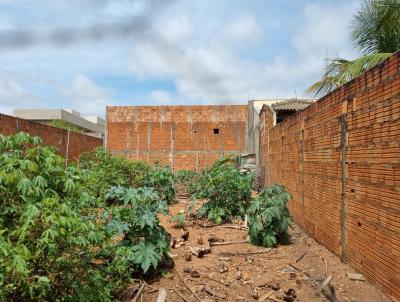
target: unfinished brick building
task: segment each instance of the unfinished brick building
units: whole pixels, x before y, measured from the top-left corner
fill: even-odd
[[[175,170],[189,169],[194,170],[199,170],[211,164],[222,155],[233,154],[239,154],[245,150],[247,127],[247,105],[214,105],[212,106],[117,106],[107,107],[106,117],[107,121],[106,128],[106,148],[115,154],[125,156],[130,159],[147,161],[170,165]]]

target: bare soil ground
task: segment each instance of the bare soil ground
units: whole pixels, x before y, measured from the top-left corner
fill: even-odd
[[[145,288],[141,298],[137,301],[156,301],[159,292],[155,290],[163,287],[167,293],[166,300],[171,302],[178,301],[231,301],[235,302],[252,301],[327,301],[321,293],[321,285],[327,274],[332,276],[332,284],[335,288],[338,301],[361,302],[383,302],[390,301],[376,288],[366,281],[352,281],[346,274],[355,272],[351,267],[343,263],[334,255],[303,232],[296,226],[290,230],[291,243],[287,245],[281,245],[276,248],[270,249],[254,246],[248,243],[212,246],[211,253],[204,255],[201,259],[192,254],[190,261],[185,260],[185,252],[190,247],[206,246],[208,237],[215,236],[222,242],[246,240],[247,230],[216,227],[202,227],[207,221],[187,220],[186,229],[189,233],[188,240],[176,248],[170,250],[175,263],[175,268],[169,271],[165,271],[162,277],[148,282],[154,289]],[[162,216],[161,222],[168,232],[176,238],[181,238],[182,231],[174,227],[167,216]],[[187,212],[188,200],[179,200],[177,204],[173,205],[170,209],[173,215],[183,209]],[[185,267],[196,272],[192,273],[184,272]],[[187,286],[180,279],[179,275],[184,279]],[[195,294],[189,291],[188,286]]]

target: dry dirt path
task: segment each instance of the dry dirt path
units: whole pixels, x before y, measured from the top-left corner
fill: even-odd
[[[214,236],[224,242],[245,240],[247,236],[247,230],[212,227],[201,227],[197,221],[186,219],[186,228],[189,232],[189,238],[183,245],[170,249],[175,263],[175,268],[165,274],[160,278],[149,283],[155,290],[144,290],[140,301],[156,301],[158,293],[155,289],[164,288],[167,293],[165,301],[173,302],[186,301],[230,301],[234,302],[245,301],[328,301],[321,295],[321,283],[325,278],[325,274],[332,275],[332,284],[336,290],[338,301],[355,302],[383,302],[390,301],[379,290],[365,281],[351,281],[346,274],[355,272],[349,266],[340,262],[338,258],[305,234],[296,226],[290,230],[291,244],[283,245],[273,249],[267,249],[254,246],[248,243],[212,246],[211,253],[204,255],[201,259],[192,254],[191,261],[185,260],[185,251],[190,247],[198,247],[203,240],[205,246],[209,237]],[[164,216],[160,218],[162,224],[171,235],[179,239],[181,235],[181,230],[174,227],[168,217]],[[173,215],[181,210],[186,210],[189,205],[187,200],[179,200],[177,204],[173,205],[170,209]],[[184,267],[191,268],[194,273],[184,273]],[[188,290],[187,285],[194,292],[198,299]],[[179,275],[184,279],[187,286],[181,281]],[[199,223],[206,224],[207,220]]]

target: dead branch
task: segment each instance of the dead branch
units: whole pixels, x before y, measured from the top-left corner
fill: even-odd
[[[247,240],[238,240],[240,241],[236,241],[222,242],[210,242],[210,246],[217,246],[228,245],[244,243],[249,243],[249,241]]]
[[[270,297],[277,291],[275,290],[270,290],[268,293],[262,296],[257,300],[260,302],[262,302],[268,299],[270,299]]]
[[[219,252],[218,255],[224,256],[228,256],[245,255],[251,255],[262,254],[270,252],[272,249],[270,248],[269,248],[262,250],[258,251],[246,252]]]
[[[229,286],[224,282],[211,277],[207,276],[202,276],[208,279],[219,283],[225,286]]]
[[[297,263],[298,262],[302,259],[304,258],[304,257],[307,253],[308,252],[304,252],[301,256],[297,258],[295,262]]]
[[[176,268],[174,268],[175,271],[178,275],[181,280],[184,284],[194,296],[199,302],[203,302],[201,300],[196,294],[189,286],[185,281]]]
[[[327,273],[328,275],[328,268],[326,260],[323,258],[322,259],[324,263],[324,275],[326,279],[328,277]]]
[[[144,282],[139,289],[136,295],[131,301],[132,302],[137,302],[142,293],[143,290],[145,286]]]
[[[220,226],[215,226],[215,228],[227,228],[232,229],[245,230],[247,231],[248,229],[249,228],[241,225],[222,225]]]
[[[159,290],[159,294],[157,299],[156,302],[164,302],[166,298],[167,293],[165,289],[164,288],[160,288]]]
[[[296,266],[292,264],[290,264],[288,265],[297,271],[300,272],[306,276],[309,277],[309,274],[303,270]]]
[[[182,295],[174,288],[172,287],[171,289],[183,300],[187,302],[191,302],[188,300]]]

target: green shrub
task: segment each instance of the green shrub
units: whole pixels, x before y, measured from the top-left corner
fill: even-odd
[[[101,148],[97,148],[94,152],[87,153],[80,157],[80,165],[83,169],[90,170],[90,176],[88,180],[88,186],[95,195],[103,196],[112,187],[119,186],[136,188],[143,187],[152,187],[158,192],[159,198],[169,204],[173,203],[175,196],[175,191],[173,185],[173,175],[170,167],[162,167],[158,165],[152,165],[139,161],[132,161],[122,157],[113,156],[111,153]]]
[[[114,182],[127,185],[118,172],[107,166],[116,161],[124,172],[131,173],[131,166],[126,168],[123,161],[116,160],[103,153],[106,158],[105,170],[112,171],[113,175],[109,175],[92,161],[84,169],[74,166],[64,167],[64,159],[56,154],[53,148],[41,145],[40,138],[29,136],[23,132],[10,137],[0,136],[0,301],[115,301],[116,294],[132,281],[134,274],[147,272],[150,266],[154,268],[166,257],[169,246],[166,232],[158,223],[157,212],[165,210],[165,203],[160,203],[157,192],[149,188],[134,189],[130,188],[123,188],[123,198],[115,192],[111,193],[100,187]],[[105,197],[106,193],[114,198],[112,205],[107,206]],[[107,179],[101,179],[95,182],[95,176],[102,175]],[[136,179],[138,175],[132,175],[128,183]]]
[[[113,197],[120,202],[120,206],[116,206],[108,210],[109,217],[113,217],[106,225],[107,232],[115,236],[123,235],[122,239],[115,253],[117,263],[121,262],[136,266],[136,269],[146,273],[151,266],[155,269],[162,260],[168,258],[169,244],[168,233],[159,224],[157,213],[167,213],[167,206],[165,202],[159,202],[158,194],[152,188],[137,188],[139,189],[126,188],[122,194]],[[109,197],[113,192],[108,192]]]
[[[185,215],[182,213],[180,213],[175,215],[171,218],[171,222],[174,223],[175,223],[175,227],[179,228],[183,228],[185,225]]]
[[[100,147],[94,150],[96,151],[86,153],[81,156],[79,165],[83,169],[89,170],[90,172],[88,180],[87,179],[88,186],[95,195],[104,196],[105,192],[114,186],[135,187],[141,187],[146,186],[147,182],[148,174],[151,168],[146,162],[131,161],[123,157],[114,156],[109,152]]]
[[[198,213],[200,216],[204,216],[218,224],[231,219],[239,217],[243,218],[251,198],[253,174],[240,173],[238,167],[237,159],[225,158],[218,161],[209,169],[203,173],[195,191],[192,197],[199,199],[206,199],[206,201],[199,210]]]
[[[176,191],[182,194],[188,194],[186,193],[192,194],[194,193],[196,189],[196,185],[200,178],[200,176],[197,172],[190,170],[180,170],[176,172],[175,171],[174,177],[175,187]]]
[[[280,185],[273,185],[272,187],[266,188],[256,197],[252,200],[248,212],[249,234],[252,243],[258,245],[267,247],[271,247],[275,245],[279,242],[283,242],[287,241],[287,231],[291,222],[290,213],[286,206],[287,202],[291,199],[291,195],[284,191],[284,187]]]

